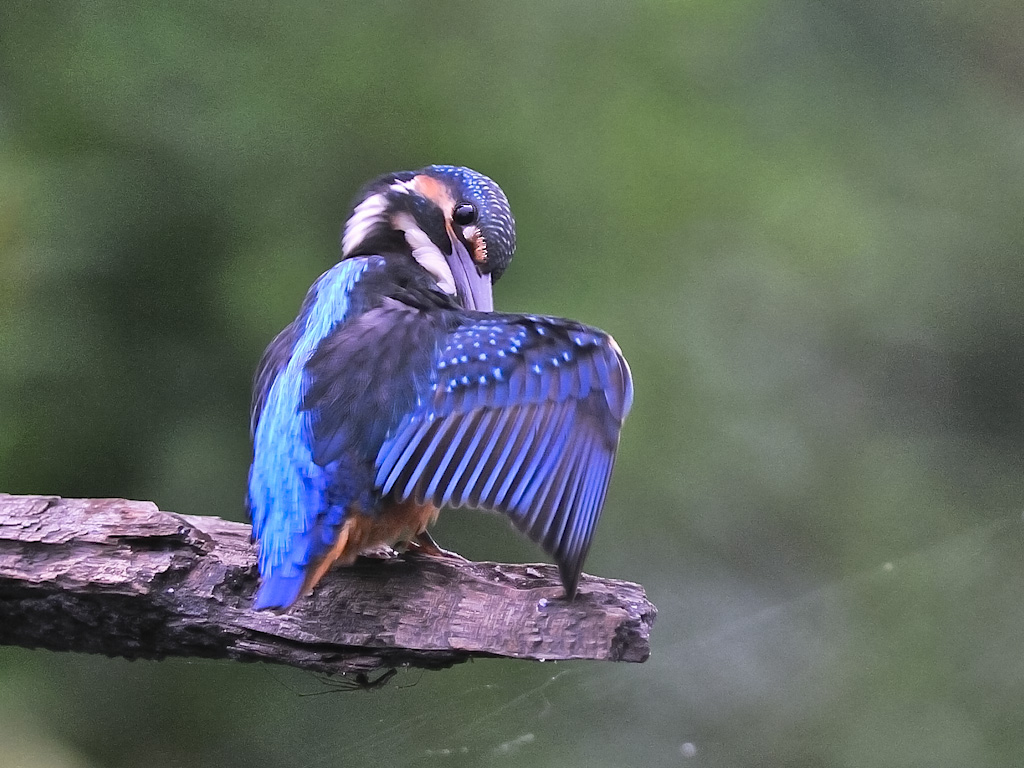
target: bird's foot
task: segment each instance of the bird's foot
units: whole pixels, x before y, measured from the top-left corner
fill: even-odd
[[[418,534],[411,540],[407,542],[407,551],[411,554],[452,559],[468,563],[467,559],[452,551],[446,550],[440,547],[428,532],[424,530]]]
[[[367,548],[359,552],[359,557],[363,557],[373,559],[389,560],[399,557],[399,552],[392,547],[386,544],[379,545]]]

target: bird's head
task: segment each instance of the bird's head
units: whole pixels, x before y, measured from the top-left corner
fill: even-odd
[[[407,248],[417,263],[430,274],[440,290],[458,299],[465,308],[487,311],[493,310],[491,286],[509,265],[515,250],[515,224],[506,196],[497,184],[486,176],[465,167],[434,165],[420,170],[387,174],[367,184],[357,198],[342,233],[342,258],[379,253],[388,248]]]

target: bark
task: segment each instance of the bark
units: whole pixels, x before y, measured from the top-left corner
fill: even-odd
[[[353,567],[333,569],[313,594],[283,614],[250,610],[257,579],[249,526],[213,517],[182,515],[160,510],[152,503],[119,499],[78,499],[0,494],[0,644],[150,659],[178,656],[217,658],[285,664],[326,673],[355,673],[406,666],[438,668],[484,656],[543,660],[585,659],[642,662],[649,656],[649,633],[657,611],[638,584],[583,575],[576,600],[565,602],[554,566],[469,562],[409,555],[387,559],[361,559]]]

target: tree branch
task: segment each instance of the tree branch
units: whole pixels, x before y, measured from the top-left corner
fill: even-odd
[[[584,575],[575,601],[564,602],[556,569],[548,565],[515,565],[406,556],[384,560],[361,559],[354,567],[333,569],[313,594],[282,615],[249,609],[257,580],[249,526],[214,517],[188,516],[160,510],[152,503],[117,499],[70,499],[0,494],[0,643],[148,659],[183,656],[274,662],[327,673],[348,673],[402,666],[440,668],[481,656],[547,660],[587,659],[642,662],[649,656],[649,632],[657,612],[639,585]]]

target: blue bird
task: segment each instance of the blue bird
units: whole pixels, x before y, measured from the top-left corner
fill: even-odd
[[[505,194],[490,178],[464,167],[433,165],[418,171],[390,173],[367,184],[357,197],[342,233],[342,260],[315,281],[294,320],[269,344],[256,373],[252,413],[253,459],[249,475],[248,498],[261,580],[254,608],[284,610],[315,586],[332,564],[351,564],[362,551],[399,542],[432,555],[445,555],[426,531],[442,506],[499,510],[557,561],[567,597],[573,598],[606,494],[622,426],[633,399],[629,368],[612,338],[600,330],[561,318],[493,312],[492,285],[510,264],[515,248],[515,224]]]

